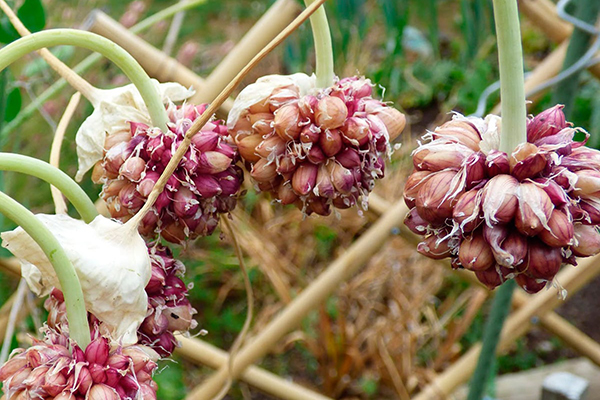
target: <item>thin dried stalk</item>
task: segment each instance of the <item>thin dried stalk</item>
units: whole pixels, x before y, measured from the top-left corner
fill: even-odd
[[[250,366],[240,377],[241,379],[255,387],[271,395],[284,400],[331,400],[331,399],[278,376],[255,366]],[[175,350],[178,354],[196,363],[203,364],[216,369],[226,365],[228,357],[226,352],[198,339],[180,338],[181,347]]]
[[[81,96],[81,92],[76,92],[71,98],[60,120],[56,129],[51,147],[49,163],[54,167],[59,168],[61,147],[67,127],[79,103]],[[67,205],[64,196],[56,187],[51,185],[51,192],[55,208],[55,214],[67,214]]]
[[[19,283],[17,290],[14,294],[14,299],[8,317],[4,334],[4,339],[0,353],[0,365],[4,364],[7,361],[11,347],[12,337],[14,333],[16,324],[20,321],[20,313],[23,308],[24,299],[27,294],[28,289],[26,281],[22,278]]]

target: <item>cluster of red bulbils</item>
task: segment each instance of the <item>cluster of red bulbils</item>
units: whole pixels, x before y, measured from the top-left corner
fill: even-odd
[[[474,271],[478,279],[491,289],[512,278],[529,293],[536,293],[551,282],[563,263],[576,264],[575,257],[592,256],[600,251],[600,152],[572,139],[578,130],[566,122],[561,106],[555,106],[528,120],[526,141],[509,154],[494,148],[498,141],[501,121],[497,116],[484,119],[457,116],[428,134],[429,141],[419,146],[413,153],[414,170],[405,185],[404,200],[411,210],[404,221],[412,231],[424,237],[418,247],[418,252],[435,259],[451,257],[453,267]]]

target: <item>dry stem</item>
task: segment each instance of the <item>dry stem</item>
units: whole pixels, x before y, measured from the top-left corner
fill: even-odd
[[[67,127],[79,103],[81,96],[81,92],[76,92],[71,98],[67,106],[63,115],[60,120],[55,133],[51,147],[49,163],[54,167],[59,168],[60,154],[62,144]],[[57,187],[51,185],[51,192],[55,208],[55,214],[67,214],[67,205],[63,195]]]

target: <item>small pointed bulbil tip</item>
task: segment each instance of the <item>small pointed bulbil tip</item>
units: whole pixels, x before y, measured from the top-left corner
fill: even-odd
[[[390,142],[394,141],[403,131],[406,125],[406,118],[404,114],[395,108],[386,106],[381,108],[375,114],[375,116],[379,117],[385,126],[386,127]]]
[[[546,244],[553,247],[563,247],[572,244],[574,235],[574,226],[572,220],[564,212],[557,209],[554,209],[548,222],[548,229],[545,229],[539,233],[538,237]]]
[[[273,126],[277,134],[285,141],[298,139],[303,128],[300,124],[301,120],[300,111],[298,105],[293,103],[291,103],[283,106],[275,111]]]
[[[503,174],[495,176],[486,183],[483,189],[482,206],[484,214],[484,218],[488,226],[492,226],[498,223],[509,223],[514,217],[517,211],[518,205],[518,199],[517,195],[519,187],[519,182],[512,176]]]
[[[459,197],[457,202],[454,207],[452,217],[455,222],[458,223],[461,232],[466,233],[473,231],[476,227],[480,225],[482,221],[481,214],[481,190],[474,189],[464,193]]]
[[[507,154],[498,150],[491,150],[486,157],[485,163],[487,175],[491,178],[497,175],[505,174],[509,174],[510,168],[509,158]]]
[[[443,259],[447,257],[451,256],[452,250],[449,246],[449,240],[442,240],[443,236],[447,235],[447,232],[441,234],[435,235],[430,235],[425,237],[422,242],[417,245],[417,251],[421,254],[426,256],[432,259]]]
[[[313,164],[304,162],[299,166],[294,173],[292,179],[292,187],[296,193],[300,196],[304,196],[311,192],[314,188],[316,184],[317,179],[318,167]]]
[[[414,233],[418,235],[424,235],[428,232],[429,223],[420,217],[416,208],[412,208],[406,215],[404,220],[404,224]]]
[[[574,225],[574,243],[571,247],[571,249],[576,256],[581,257],[588,257],[600,253],[600,233],[597,227],[593,225],[586,225],[578,223]]]
[[[321,129],[333,129],[341,127],[348,117],[348,110],[343,100],[337,97],[331,96],[325,96],[318,101],[315,112],[315,120]]]
[[[554,135],[570,125],[566,121],[565,116],[563,111],[564,105],[556,105],[538,114],[532,119],[528,121],[527,128],[527,141],[534,144],[536,141],[545,137]]]
[[[536,236],[546,228],[554,207],[550,198],[546,192],[533,182],[522,182],[519,186],[518,195],[518,204],[517,211],[515,215],[515,226],[523,235],[530,236]]]
[[[552,280],[559,270],[563,260],[560,247],[552,247],[545,244],[540,240],[536,239],[530,239],[528,242],[528,252],[526,268],[525,272],[530,276],[537,279]]]
[[[114,388],[109,386],[105,384],[95,384],[90,387],[89,391],[86,395],[86,400],[120,400],[121,398],[118,392]]]
[[[432,175],[420,188],[416,197],[415,204],[420,216],[424,219],[432,223],[439,223],[452,216],[453,208],[457,198],[462,192],[454,193],[455,191],[453,180],[456,175],[455,171],[441,171]]]
[[[459,247],[458,258],[462,266],[467,269],[473,271],[482,271],[487,269],[496,264],[495,258],[489,245],[486,241],[481,231],[477,231],[462,239]]]
[[[547,285],[547,281],[538,279],[531,277],[526,274],[520,274],[515,277],[516,283],[524,290],[529,294],[533,294],[537,293],[543,289]]]
[[[478,130],[470,123],[465,120],[459,119],[453,119],[436,128],[433,133],[433,139],[442,139],[459,143],[474,151],[480,151],[479,144],[481,141],[481,136]]]
[[[86,360],[90,363],[102,364],[102,365],[106,364],[109,356],[110,348],[108,340],[104,337],[100,336],[92,341],[85,349],[85,356]]]
[[[508,278],[509,275],[513,273],[511,269],[504,267],[500,266],[496,264],[496,265],[484,270],[474,272],[479,281],[484,285],[490,290],[492,290],[504,283]]]

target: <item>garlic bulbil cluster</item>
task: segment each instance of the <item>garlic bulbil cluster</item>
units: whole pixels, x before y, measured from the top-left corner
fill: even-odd
[[[3,383],[3,389],[8,399],[22,400],[29,399],[80,400],[88,399],[103,400],[138,399],[151,400],[156,399],[157,384],[151,378],[157,366],[155,355],[151,350],[138,346],[126,346],[112,345],[107,338],[100,336],[93,340],[84,351],[75,344],[69,342],[68,336],[47,328],[44,340],[33,339],[33,345],[26,349],[15,349],[10,358],[0,369],[0,379]]]
[[[361,77],[343,78],[330,87],[321,89],[315,88],[315,78],[302,74],[295,74],[290,76],[266,76],[244,89],[236,100],[227,122],[230,134],[234,138],[241,156],[251,170],[251,175],[259,189],[269,193],[283,204],[293,204],[308,214],[329,215],[332,206],[343,209],[359,204],[366,206],[366,200],[374,185],[375,180],[384,176],[384,158],[390,151],[390,144],[402,131],[405,125],[405,118],[403,114],[382,102],[371,97],[373,85],[369,80]]]
[[[218,223],[220,214],[232,211],[236,204],[238,193],[243,177],[241,169],[235,165],[238,157],[236,149],[229,141],[226,127],[218,119],[207,123],[192,139],[190,147],[156,202],[140,223],[139,230],[146,238],[154,238],[158,235],[169,242],[181,244],[190,239],[212,234]],[[128,130],[107,137],[104,144],[105,152],[103,159],[95,165],[92,178],[96,183],[103,183],[102,196],[112,217],[125,221],[131,218],[144,204],[166,166],[182,142],[187,131],[195,120],[205,111],[206,105],[197,106],[186,104],[182,106],[169,106],[168,113],[171,121],[166,132],[139,122],[130,122]]]
[[[502,119],[491,115],[483,119],[458,115],[426,135],[425,140],[413,153],[414,170],[405,185],[404,198],[410,210],[404,223],[414,232],[424,237],[417,249],[420,253],[435,259],[451,257],[453,267],[471,269],[482,283],[493,289],[512,277],[526,292],[535,293],[551,282],[563,263],[576,264],[575,256],[584,257],[600,253],[600,152],[572,139],[578,130],[565,121],[562,106],[558,105],[543,112],[527,121],[527,141],[508,154],[498,150]]]
[[[104,144],[107,137],[124,135],[123,133],[129,131],[131,121],[151,125],[151,119],[143,99],[135,85],[130,84],[122,87],[107,90],[95,89],[93,102],[94,110],[90,116],[82,123],[76,135],[77,150],[79,167],[76,176],[76,180],[80,181],[85,173],[104,157]],[[173,82],[159,84],[157,80],[152,80],[161,96],[163,103],[177,102],[185,100],[195,93],[187,89],[181,85]]]
[[[139,342],[152,348],[162,357],[166,357],[172,354],[178,343],[174,335],[176,333],[186,333],[197,326],[197,322],[192,318],[196,311],[191,305],[187,298],[188,288],[182,280],[185,270],[183,263],[173,258],[171,251],[166,247],[158,245],[153,245],[148,247],[152,266],[152,276],[145,290],[148,296],[148,305],[147,316],[138,331]]]

